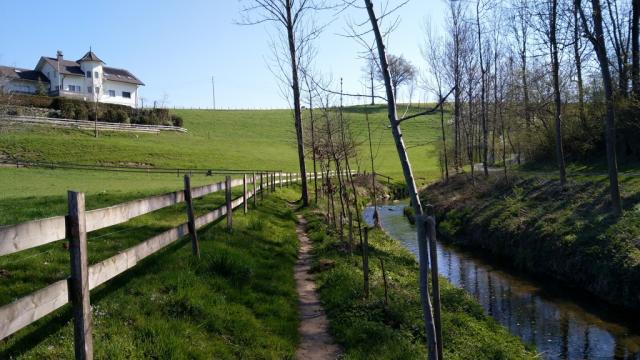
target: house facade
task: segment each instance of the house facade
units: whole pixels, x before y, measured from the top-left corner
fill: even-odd
[[[124,69],[109,67],[91,51],[87,52],[81,59],[74,61],[64,59],[62,51],[58,51],[56,57],[41,57],[34,70],[5,67],[0,66],[0,75],[4,80],[0,85],[4,92],[35,94],[43,92],[52,96],[59,96],[79,99],[87,101],[117,104],[136,107],[138,102],[138,89],[145,84],[131,73]]]

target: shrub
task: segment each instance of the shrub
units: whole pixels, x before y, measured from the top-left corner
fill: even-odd
[[[171,121],[173,126],[182,127],[184,123],[184,121],[182,117],[175,114],[171,114]]]
[[[89,118],[89,112],[85,106],[80,105],[75,107],[75,114],[74,119],[81,120],[88,120]]]

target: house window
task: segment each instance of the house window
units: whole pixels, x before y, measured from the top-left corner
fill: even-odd
[[[108,95],[111,97],[115,97],[116,95],[116,94],[115,90],[108,90]]]
[[[86,76],[87,78],[91,78],[91,71],[86,71]]]
[[[100,93],[100,87],[95,87],[95,94],[99,95]]]
[[[127,98],[131,99],[129,98],[131,98],[131,93],[129,92],[124,92],[123,90],[122,95],[122,97]]]
[[[92,87],[88,87],[87,90],[87,91],[90,95],[92,92]]]
[[[99,77],[99,73],[100,72],[96,71],[94,73],[94,78],[98,79]]]

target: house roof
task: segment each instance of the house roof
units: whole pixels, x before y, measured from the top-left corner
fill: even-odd
[[[145,84],[128,71],[124,69],[113,68],[104,66],[103,69],[105,79],[111,81],[116,81],[123,82],[140,85],[145,85]]]
[[[20,80],[27,81],[44,82],[49,83],[49,80],[39,71],[12,67],[0,66],[0,76],[12,80]]]
[[[98,58],[94,52],[90,51],[83,56],[83,57],[76,62],[79,63],[86,61],[91,61],[105,63],[100,59]]]
[[[65,60],[63,59],[60,65],[60,73],[66,75],[73,75],[84,76],[84,72],[78,63],[73,61]],[[46,57],[42,57],[40,60],[50,64],[54,69],[58,69],[58,60],[55,58]]]
[[[145,85],[143,82],[127,70],[103,66],[104,75],[106,80],[141,85]],[[81,76],[86,76],[79,63],[81,61],[102,61],[95,57],[94,53],[90,52],[77,62],[63,59],[60,65],[60,73],[64,75]],[[50,64],[54,69],[58,69],[58,62],[57,58],[46,57],[42,57],[36,69],[40,69],[40,64],[44,62]],[[88,56],[94,56],[96,60],[82,60]]]

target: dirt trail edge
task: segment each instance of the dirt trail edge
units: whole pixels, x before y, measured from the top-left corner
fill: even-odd
[[[296,286],[299,299],[299,312],[301,317],[301,321],[299,326],[300,340],[299,346],[296,352],[296,359],[313,360],[336,359],[341,355],[341,350],[335,343],[329,332],[328,325],[328,321],[317,294],[315,283],[312,276],[309,272],[312,261],[312,245],[305,231],[306,221],[301,215],[298,215],[298,222],[296,226],[296,230],[300,244],[300,248],[297,261],[294,269],[295,273]]]

